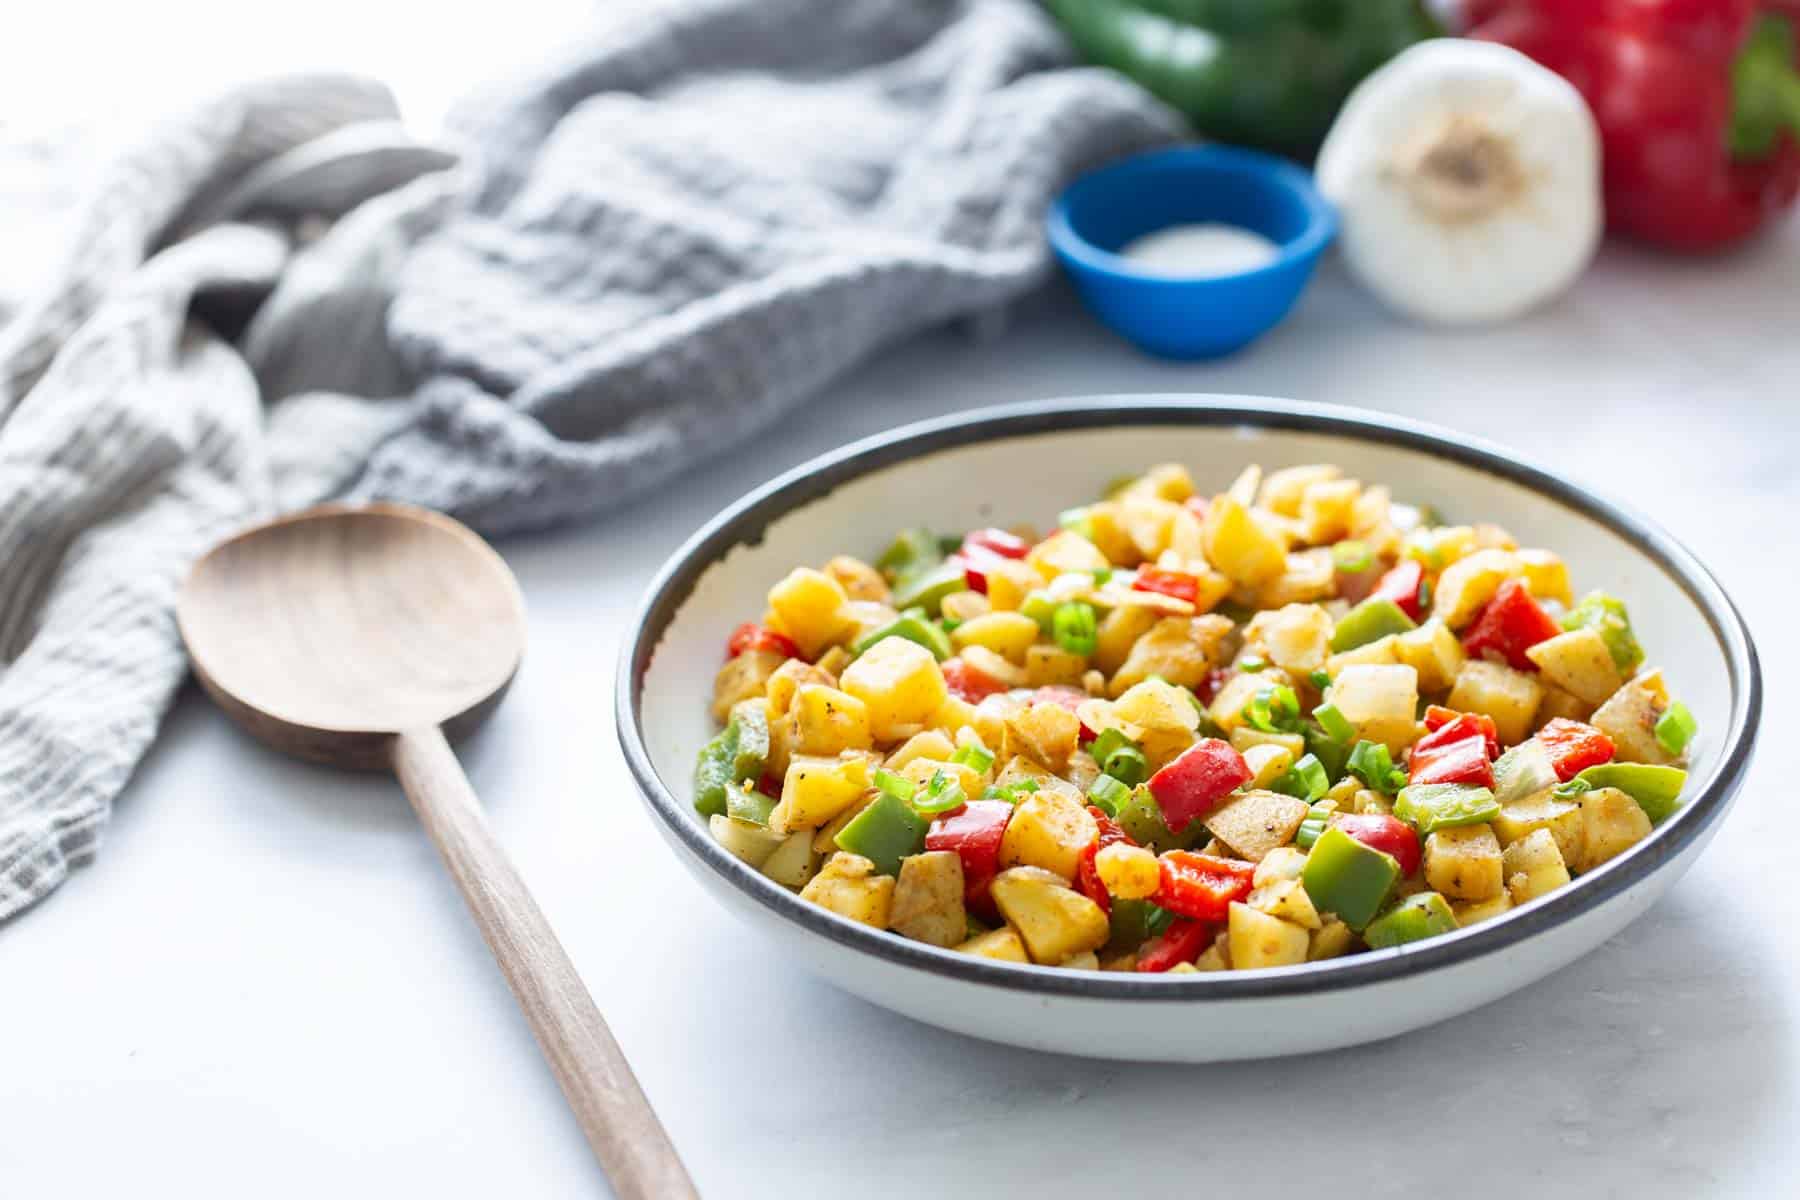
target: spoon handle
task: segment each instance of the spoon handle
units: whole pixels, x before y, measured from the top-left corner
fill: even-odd
[[[393,750],[394,768],[418,815],[450,871],[516,997],[566,1097],[618,1195],[626,1200],[662,1200],[699,1195],[580,977],[517,872],[485,822],[479,802],[440,729],[432,728],[398,734]]]

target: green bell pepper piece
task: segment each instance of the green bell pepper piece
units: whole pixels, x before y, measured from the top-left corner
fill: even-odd
[[[959,562],[945,561],[915,575],[906,576],[896,581],[893,602],[899,608],[922,607],[929,613],[939,612],[942,600],[948,595],[966,590],[964,567]]]
[[[1209,835],[1200,821],[1193,821],[1179,835],[1170,830],[1158,804],[1145,785],[1140,785],[1131,792],[1128,798],[1119,803],[1114,820],[1124,832],[1140,845],[1151,847],[1159,852],[1170,849],[1187,849]]]
[[[770,753],[770,731],[766,705],[759,703],[743,705],[733,712],[728,728],[735,729],[735,752],[733,760],[732,781],[757,780],[761,777]]]
[[[1631,763],[1609,763],[1588,768],[1576,775],[1576,780],[1593,788],[1615,787],[1631,796],[1655,825],[1672,814],[1679,805],[1679,798],[1688,773],[1681,768],[1659,765]]]
[[[1437,892],[1421,892],[1408,897],[1369,924],[1363,935],[1366,943],[1371,949],[1382,949],[1417,941],[1455,931],[1459,926],[1446,899]]]
[[[1301,877],[1302,885],[1320,912],[1334,912],[1354,930],[1361,931],[1379,913],[1400,876],[1400,867],[1393,857],[1363,844],[1336,827],[1330,827],[1323,832],[1310,850]]]
[[[1110,817],[1115,819],[1121,806],[1131,798],[1132,789],[1112,775],[1100,774],[1090,786],[1087,796],[1088,802],[1099,808]]]
[[[1597,629],[1623,676],[1629,677],[1643,662],[1644,654],[1634,634],[1625,604],[1620,600],[1602,591],[1590,593],[1560,618],[1562,629],[1572,632],[1589,626]]]
[[[1378,640],[1383,637],[1406,632],[1417,628],[1416,623],[1392,600],[1380,597],[1370,597],[1353,608],[1336,624],[1330,644],[1332,653],[1341,653]]]
[[[865,635],[853,644],[853,653],[858,657],[885,638],[898,636],[927,648],[939,662],[947,659],[952,653],[951,641],[945,631],[933,622],[913,614],[903,614],[892,622]]]
[[[1353,742],[1338,740],[1322,729],[1307,725],[1302,730],[1307,752],[1313,755],[1325,770],[1328,779],[1334,783],[1342,779],[1345,773]]]
[[[695,808],[702,816],[724,815],[727,810],[727,787],[736,780],[735,766],[738,744],[738,724],[733,722],[703,746],[697,758],[695,772]]]
[[[1411,785],[1401,788],[1394,806],[1394,815],[1412,825],[1422,837],[1437,830],[1489,822],[1500,814],[1501,807],[1493,791],[1485,787],[1453,783]]]
[[[925,528],[901,530],[890,547],[876,560],[875,566],[897,581],[933,568],[943,561],[945,556],[939,545],[938,539]]]
[[[731,782],[726,785],[726,811],[729,818],[767,827],[772,812],[777,803],[776,799],[739,782]]]
[[[1440,33],[1418,0],[1117,0],[1046,0],[1046,5],[1076,47],[1089,60],[1120,71],[1184,114],[1203,137],[1303,156],[1315,150],[1353,86],[1408,45]]]
[[[1036,621],[1044,635],[1049,636],[1053,633],[1055,614],[1059,606],[1046,590],[1038,589],[1028,593],[1021,604],[1019,613]]]
[[[840,831],[836,840],[840,849],[868,858],[880,874],[897,875],[902,858],[920,853],[930,824],[908,805],[890,793],[882,792]]]
[[[1663,749],[1672,755],[1681,755],[1698,730],[1697,722],[1684,702],[1676,700],[1670,704],[1654,726],[1654,736]]]

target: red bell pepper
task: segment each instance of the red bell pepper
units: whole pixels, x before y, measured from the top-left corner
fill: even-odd
[[[1424,738],[1413,747],[1408,762],[1408,783],[1414,785],[1457,783],[1493,788],[1495,780],[1485,738],[1477,731],[1459,739],[1426,746]]]
[[[1191,574],[1146,567],[1139,572],[1132,585],[1134,590],[1165,595],[1192,604],[1197,603],[1199,591],[1199,580]]]
[[[1179,918],[1171,922],[1163,933],[1146,941],[1137,951],[1136,971],[1147,973],[1165,973],[1182,962],[1193,963],[1215,934],[1213,927],[1206,922]]]
[[[1424,581],[1424,566],[1415,559],[1405,559],[1381,575],[1369,595],[1375,598],[1384,598],[1392,601],[1411,619],[1416,622],[1422,619],[1423,612],[1422,593]]]
[[[962,549],[965,554],[975,551],[982,551],[1010,559],[1024,559],[1030,550],[1030,543],[1007,531],[996,528],[974,530],[965,536]]]
[[[942,665],[942,672],[949,694],[975,705],[988,696],[1008,690],[1005,684],[981,671],[959,656],[945,661]]]
[[[772,651],[789,658],[801,658],[798,645],[784,635],[752,622],[744,622],[732,633],[727,644],[727,658],[734,658],[751,651]]]
[[[1161,881],[1153,902],[1182,916],[1209,921],[1226,921],[1230,903],[1242,900],[1253,888],[1254,864],[1187,851],[1171,850],[1158,857]]]
[[[1225,797],[1250,780],[1252,775],[1241,754],[1227,742],[1213,737],[1200,740],[1154,774],[1147,784],[1170,830],[1178,835],[1195,819],[1203,817],[1221,803]]]
[[[1561,625],[1539,605],[1521,579],[1508,579],[1501,584],[1494,596],[1478,614],[1463,636],[1463,647],[1470,657],[1481,658],[1485,651],[1494,651],[1516,670],[1536,672],[1537,666],[1525,654],[1525,649],[1563,633]]]
[[[1034,691],[1031,698],[1033,704],[1055,704],[1074,713],[1091,697],[1082,689],[1071,685],[1042,685]],[[1083,722],[1078,727],[1079,744],[1085,745],[1093,741],[1098,735]]]
[[[1607,735],[1591,725],[1564,718],[1554,718],[1536,733],[1536,739],[1544,745],[1560,781],[1567,782],[1586,768],[1609,762],[1615,757],[1615,745]]]
[[[1097,838],[1084,849],[1080,857],[1077,881],[1080,890],[1109,914],[1111,910],[1110,894],[1099,875],[1096,862],[1098,852],[1108,846],[1120,843],[1135,846],[1136,842],[1128,835],[1102,810],[1095,806],[1088,806],[1087,812],[1094,817],[1099,830]]]
[[[1194,690],[1196,696],[1203,705],[1210,706],[1226,682],[1233,676],[1234,672],[1226,668],[1213,668],[1206,673]]]
[[[1013,806],[1001,800],[970,800],[959,809],[935,818],[926,833],[925,849],[955,851],[961,859],[965,888],[965,903],[972,910],[990,916],[995,912],[989,887],[998,870],[1000,846],[1013,812]]]
[[[1800,32],[1800,0],[1476,0],[1466,6],[1471,36],[1511,46],[1568,79],[1588,101],[1601,131],[1606,212],[1611,228],[1680,251],[1706,251],[1741,240],[1791,207],[1800,191],[1800,74],[1797,70],[1796,34]]]
[[[1418,870],[1421,859],[1421,849],[1417,834],[1411,826],[1397,818],[1386,814],[1346,814],[1333,817],[1330,823],[1358,842],[1389,855],[1397,861],[1403,876],[1409,876]]]
[[[1491,716],[1478,713],[1466,713],[1436,705],[1429,705],[1426,710],[1424,721],[1429,733],[1421,742],[1429,742],[1431,733],[1435,733],[1456,722],[1463,721],[1468,723],[1463,729],[1477,729],[1486,737],[1490,758],[1499,755],[1499,743],[1496,724]],[[1448,736],[1454,740],[1468,735],[1460,729]]]

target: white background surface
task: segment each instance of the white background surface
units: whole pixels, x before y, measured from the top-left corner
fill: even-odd
[[[1020,308],[1005,334],[982,343],[950,330],[882,356],[772,433],[597,525],[502,544],[531,605],[533,650],[508,703],[464,756],[495,823],[607,1015],[700,1185],[710,1196],[1162,1196],[1221,1190],[1309,1195],[1606,1196],[1785,1195],[1800,1165],[1800,959],[1792,932],[1794,672],[1800,668],[1792,514],[1800,498],[1800,221],[1739,255],[1695,264],[1615,246],[1562,303],[1503,330],[1448,335],[1393,324],[1328,264],[1291,321],[1247,353],[1221,364],[1177,366],[1142,359],[1086,320],[1060,285]],[[1758,639],[1769,686],[1764,749],[1735,812],[1702,862],[1650,915],[1591,957],[1526,992],[1403,1040],[1310,1058],[1206,1068],[1118,1066],[996,1048],[915,1025],[793,973],[695,889],[651,830],[613,744],[610,690],[623,625],[651,572],[684,536],[747,488],[816,452],[917,417],[1048,395],[1138,390],[1257,392],[1388,409],[1505,442],[1645,510],[1694,547],[1735,595]],[[485,948],[394,786],[288,763],[247,742],[190,690],[118,812],[98,863],[0,933],[0,1196],[603,1196],[608,1193]],[[370,35],[444,94],[455,58],[424,68],[427,43],[382,37],[378,4]],[[493,24],[464,17],[430,33],[468,51]]]

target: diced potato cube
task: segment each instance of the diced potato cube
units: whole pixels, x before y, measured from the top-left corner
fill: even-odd
[[[1097,971],[1101,969],[1097,954],[1090,950],[1073,955],[1057,964],[1060,969],[1067,970],[1076,970]]]
[[[1502,868],[1508,892],[1514,904],[1521,905],[1568,884],[1571,878],[1555,839],[1548,830],[1539,829],[1505,847],[1502,854]]]
[[[1372,551],[1384,556],[1398,553],[1399,536],[1390,519],[1391,507],[1391,490],[1383,485],[1367,487],[1358,498],[1352,516],[1351,535],[1365,541]]]
[[[1659,670],[1639,676],[1621,686],[1594,714],[1591,723],[1613,740],[1618,761],[1666,765],[1677,761],[1679,756],[1668,753],[1654,735],[1654,728],[1666,707],[1666,693]]]
[[[1255,498],[1262,483],[1263,473],[1259,464],[1253,463],[1244,466],[1224,493],[1241,505],[1247,508],[1254,504]]]
[[[1155,854],[1147,849],[1122,843],[1114,843],[1101,848],[1096,855],[1095,866],[1101,880],[1110,895],[1119,899],[1147,899],[1155,894],[1160,886],[1160,869]]]
[[[1100,970],[1109,972],[1136,973],[1137,965],[1137,957],[1135,951],[1124,953],[1101,960]]]
[[[1198,957],[1192,967],[1195,972],[1212,972],[1231,970],[1228,932],[1222,930]],[[1170,973],[1174,973],[1181,968],[1190,965],[1183,963],[1171,968]]]
[[[801,891],[801,897],[842,916],[880,929],[888,928],[896,882],[894,877],[874,874],[874,864],[867,858],[839,851],[832,855],[818,875],[814,876]]]
[[[1502,851],[1492,830],[1486,823],[1436,830],[1426,838],[1423,859],[1423,871],[1426,884],[1449,899],[1475,901],[1490,899],[1503,891]]]
[[[1114,608],[1100,619],[1096,636],[1096,646],[1091,658],[1097,668],[1109,675],[1117,671],[1126,660],[1136,642],[1154,626],[1160,618],[1154,610],[1132,606]]]
[[[1030,866],[1045,869],[1066,880],[1076,878],[1082,851],[1098,837],[1098,825],[1079,800],[1061,791],[1045,788],[1029,794],[1017,805],[1003,837],[999,854],[1002,866]]]
[[[1243,710],[1255,697],[1258,691],[1269,683],[1268,672],[1256,673],[1242,672],[1233,676],[1218,690],[1209,709],[1209,717],[1228,736],[1245,723]],[[1286,682],[1285,676],[1279,681]]]
[[[1286,746],[1266,744],[1248,746],[1240,752],[1251,773],[1250,787],[1254,789],[1265,789],[1286,774],[1295,760],[1292,749]]]
[[[786,887],[799,889],[812,878],[819,866],[818,854],[811,848],[814,835],[811,831],[802,830],[789,835],[765,861],[760,869],[765,876]]]
[[[1300,517],[1303,497],[1310,486],[1339,479],[1342,471],[1336,466],[1328,464],[1309,464],[1279,469],[1268,473],[1262,484],[1259,495],[1259,505],[1282,516]]]
[[[893,741],[900,726],[925,724],[949,697],[941,668],[928,649],[904,638],[887,637],[870,648],[843,672],[841,689],[862,701],[867,706],[870,729],[876,741]]]
[[[1002,750],[1010,754],[1023,754],[1056,773],[1063,771],[1077,747],[1080,723],[1075,714],[1058,703],[1031,703],[1006,721]]]
[[[945,761],[920,758],[911,761],[898,773],[922,792],[928,787],[932,778],[941,771],[948,780],[954,781],[968,800],[978,798],[986,786],[986,776],[967,765]]]
[[[1119,496],[1150,496],[1179,503],[1196,494],[1194,485],[1186,466],[1171,463],[1154,465],[1120,491]]]
[[[1541,684],[1531,675],[1488,660],[1471,659],[1465,662],[1447,699],[1448,707],[1463,712],[1482,713],[1494,719],[1499,739],[1504,746],[1516,743],[1528,736],[1542,693]]]
[[[1288,605],[1310,603],[1332,598],[1336,593],[1335,566],[1329,548],[1321,548],[1292,552],[1287,555],[1286,566],[1281,575],[1259,587],[1254,594],[1256,607],[1268,610],[1277,610]]]
[[[1584,835],[1584,845],[1580,868],[1582,872],[1590,871],[1629,849],[1651,833],[1651,822],[1640,806],[1627,793],[1615,788],[1597,788],[1583,794],[1581,801]]]
[[[1233,969],[1252,969],[1299,964],[1306,961],[1310,942],[1308,931],[1300,926],[1265,913],[1240,902],[1230,904],[1228,919],[1229,953]]]
[[[1412,667],[1401,665],[1351,665],[1337,673],[1325,696],[1356,730],[1359,738],[1385,744],[1396,754],[1417,739],[1418,674]]]
[[[842,751],[868,749],[871,741],[867,708],[861,700],[837,689],[816,684],[807,684],[797,690],[793,703],[797,739],[794,752],[814,756],[832,756]]]
[[[889,928],[907,937],[942,947],[953,947],[966,940],[967,918],[964,902],[964,879],[960,855],[954,851],[930,851],[902,859],[893,896]]]
[[[771,651],[749,651],[732,658],[721,667],[715,679],[712,714],[716,722],[723,724],[728,718],[731,709],[741,701],[766,694],[767,682],[786,660],[779,654]]]
[[[1008,925],[971,938],[955,947],[958,952],[1003,961],[1022,963],[1030,962],[1023,942],[1016,931]]]
[[[1559,718],[1586,723],[1590,722],[1595,706],[1586,703],[1572,694],[1553,684],[1544,683],[1543,694],[1533,720],[1534,729],[1540,729],[1550,721]]]
[[[1359,788],[1348,802],[1347,811],[1358,815],[1369,814],[1391,815],[1394,803],[1383,793],[1369,789]]]
[[[869,634],[892,624],[898,618],[898,612],[888,603],[876,601],[854,599],[847,602],[841,611],[849,623],[849,627],[844,637],[844,642],[854,642]]]
[[[1321,919],[1309,894],[1298,879],[1282,879],[1256,887],[1246,899],[1246,903],[1253,908],[1310,930],[1321,929]]]
[[[1503,849],[1539,831],[1547,832],[1557,844],[1564,863],[1578,864],[1582,861],[1584,840],[1584,825],[1580,802],[1560,800],[1547,790],[1505,806],[1491,824]]]
[[[1186,692],[1161,679],[1145,679],[1128,689],[1112,706],[1115,718],[1137,728],[1137,738],[1152,768],[1156,769],[1175,758],[1192,744],[1201,716]]]
[[[1027,685],[1033,688],[1056,685],[1079,686],[1087,668],[1087,658],[1050,644],[1036,644],[1027,648],[1024,658]]]
[[[987,581],[987,597],[991,611],[1015,611],[1019,609],[1030,592],[1042,586],[1044,580],[1037,568],[1027,561],[1002,558],[993,558],[984,565]]]
[[[1457,921],[1459,928],[1466,928],[1501,915],[1513,908],[1513,900],[1507,892],[1503,891],[1491,899],[1480,901],[1460,901],[1451,903],[1451,910]]]
[[[1389,666],[1400,665],[1402,661],[1398,652],[1398,635],[1390,634],[1349,650],[1330,655],[1326,663],[1327,673],[1335,677],[1347,668],[1354,666]]]
[[[1180,505],[1163,499],[1142,495],[1122,495],[1118,500],[1118,523],[1132,542],[1137,555],[1146,560],[1154,560],[1170,547],[1173,522],[1185,512]]]
[[[1059,575],[1071,572],[1091,572],[1109,567],[1110,562],[1094,543],[1073,530],[1063,529],[1051,535],[1032,548],[1025,561],[1035,568],[1044,579],[1052,579]]]
[[[955,752],[956,746],[945,733],[935,728],[912,736],[889,756],[886,762],[887,769],[897,772],[916,759],[927,759],[946,762]]]
[[[1528,648],[1525,655],[1538,667],[1544,680],[1572,694],[1591,707],[1602,704],[1617,691],[1622,682],[1619,672],[1605,640],[1597,629],[1588,626],[1550,638]]]
[[[760,869],[783,843],[783,838],[766,828],[747,821],[734,819],[723,814],[715,813],[709,817],[709,830],[716,841],[729,852],[752,867]]]
[[[1126,659],[1112,677],[1108,691],[1116,697],[1154,674],[1172,684],[1190,688],[1196,687],[1222,656],[1224,640],[1236,629],[1226,617],[1208,614],[1191,618],[1173,617],[1161,619],[1133,645]]]
[[[1307,857],[1306,851],[1292,846],[1283,846],[1270,851],[1258,864],[1253,877],[1253,885],[1258,888],[1284,880],[1298,880],[1303,872]]]
[[[1436,694],[1451,687],[1465,662],[1465,653],[1459,640],[1442,621],[1433,617],[1414,630],[1396,636],[1393,648],[1397,661],[1414,668],[1418,674],[1421,694]]]
[[[1207,560],[1234,583],[1255,587],[1273,580],[1286,570],[1286,548],[1281,539],[1265,528],[1243,504],[1229,496],[1215,497],[1208,507],[1203,526],[1203,543]]]
[[[1533,596],[1540,600],[1551,600],[1570,606],[1573,600],[1568,569],[1562,559],[1552,552],[1540,549],[1522,549],[1515,552],[1523,579]]]
[[[1011,926],[1017,929],[1033,962],[1051,965],[1083,952],[1096,950],[1108,940],[1111,925],[1106,913],[1092,900],[1069,887],[1065,880],[1048,871],[1028,866],[1005,869],[992,880],[991,891],[995,904]]]
[[[989,614],[993,611],[991,603],[985,594],[971,590],[966,590],[947,594],[940,603],[940,611],[946,619],[964,622]]]
[[[1041,631],[1036,621],[1017,612],[992,612],[963,622],[951,634],[951,643],[959,649],[973,645],[983,647],[1015,664],[1024,665],[1027,651],[1040,636]]]
[[[1505,580],[1519,576],[1523,570],[1515,554],[1500,549],[1481,549],[1457,560],[1443,569],[1437,584],[1433,613],[1454,630],[1459,630],[1473,619],[1479,610],[1488,603]]]
[[[869,784],[868,759],[857,756],[830,758],[794,755],[786,769],[779,801],[770,817],[770,830],[783,835],[798,830],[815,828],[830,820],[859,799]]]
[[[958,697],[947,694],[946,699],[926,722],[930,728],[952,734],[966,727],[973,727],[988,747],[997,746],[1003,722],[999,717],[983,718],[975,705]],[[987,741],[990,731],[994,737],[994,742]]]
[[[1337,541],[1348,535],[1352,524],[1355,504],[1362,487],[1356,480],[1341,479],[1311,483],[1304,489],[1299,516],[1303,534],[1311,544],[1320,545]]]
[[[1261,644],[1271,662],[1297,678],[1323,666],[1329,654],[1329,644],[1333,623],[1328,613],[1320,605],[1293,603],[1275,610],[1258,613],[1249,626],[1249,639]]]
[[[1333,915],[1324,918],[1321,928],[1311,934],[1305,961],[1318,961],[1338,957],[1348,952],[1356,940],[1356,935],[1340,918]]]
[[[825,564],[824,573],[837,582],[850,600],[886,603],[890,600],[890,589],[880,572],[866,562],[851,556],[838,555]]]
[[[837,686],[837,679],[829,673],[800,659],[789,659],[769,676],[766,685],[766,695],[771,716],[776,717],[789,713],[800,687],[811,684],[832,688]]]
[[[1229,801],[1208,815],[1204,820],[1208,831],[1234,851],[1236,856],[1255,863],[1275,848],[1291,842],[1308,809],[1306,802],[1294,797],[1270,791],[1249,791]]]
[[[833,578],[815,569],[803,567],[794,570],[771,589],[768,598],[770,606],[782,629],[800,648],[806,658],[815,658],[827,647],[847,636],[850,622],[842,610],[848,599],[843,587]]]
[[[1286,751],[1296,759],[1306,753],[1304,737],[1296,733],[1274,733],[1257,730],[1248,725],[1241,725],[1230,732],[1229,742],[1243,756],[1256,747],[1275,747]]]

